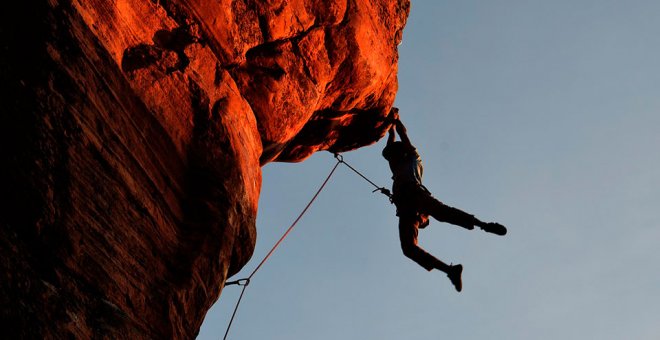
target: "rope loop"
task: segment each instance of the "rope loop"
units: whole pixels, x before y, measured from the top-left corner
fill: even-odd
[[[334,153],[334,157],[341,163],[344,163],[343,157],[342,155],[338,153]]]

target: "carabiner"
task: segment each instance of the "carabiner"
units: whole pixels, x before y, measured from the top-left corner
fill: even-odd
[[[232,285],[245,286],[249,285],[250,281],[250,279],[248,278],[245,278],[234,281],[226,282],[225,285],[226,286]]]

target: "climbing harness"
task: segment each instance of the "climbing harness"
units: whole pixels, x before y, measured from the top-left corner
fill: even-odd
[[[243,287],[234,309],[225,333],[223,339],[226,340],[230,329],[245,291],[255,274],[270,257],[292,230],[316,199],[317,197],[324,188],[332,176],[339,165],[343,163],[345,165],[376,188],[373,192],[379,191],[385,195],[392,201],[393,197],[389,190],[383,187],[380,187],[366,177],[350,165],[344,161],[343,157],[338,153],[334,153],[334,157],[338,160],[319,188],[298,216],[271,249],[247,278],[226,282],[224,286],[237,285]]]

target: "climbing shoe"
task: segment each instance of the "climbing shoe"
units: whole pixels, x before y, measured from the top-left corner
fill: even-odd
[[[507,232],[507,228],[502,225],[498,223],[492,222],[480,226],[481,229],[487,232],[502,236],[506,234]]]
[[[462,281],[461,277],[463,268],[461,264],[457,264],[459,265],[450,265],[449,269],[448,270],[447,275],[451,282],[459,293],[462,289]]]

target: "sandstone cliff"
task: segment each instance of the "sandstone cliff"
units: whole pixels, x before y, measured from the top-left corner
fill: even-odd
[[[15,9],[4,8],[0,25],[2,100],[0,142],[2,203],[0,207],[0,308],[6,336],[26,338],[194,338],[209,307],[218,299],[226,278],[236,272],[248,261],[254,248],[256,212],[263,164],[273,161],[298,162],[319,150],[346,151],[373,143],[386,133],[382,119],[392,106],[397,88],[397,48],[409,10],[409,0],[45,0],[14,3]]]

